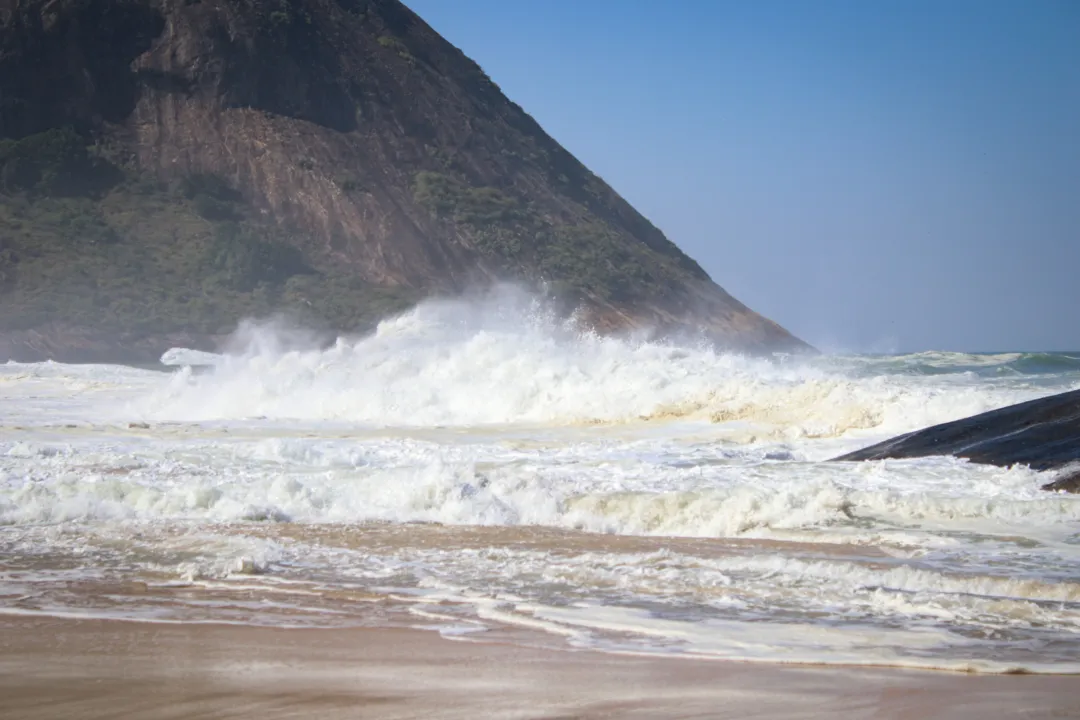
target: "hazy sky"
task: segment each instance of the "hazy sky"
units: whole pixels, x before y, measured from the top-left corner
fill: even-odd
[[[1080,0],[405,0],[424,19],[472,58],[556,139],[638,208],[737,298],[823,349],[872,350],[1080,349]]]

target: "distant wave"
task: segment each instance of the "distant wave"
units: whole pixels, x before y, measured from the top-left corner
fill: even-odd
[[[929,351],[897,356],[858,356],[842,358],[839,362],[874,373],[889,372],[917,375],[953,374],[967,372],[986,378],[1009,374],[1038,376],[1080,372],[1080,352],[1040,353],[969,353]]]

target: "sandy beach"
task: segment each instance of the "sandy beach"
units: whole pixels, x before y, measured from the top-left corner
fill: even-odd
[[[813,668],[623,656],[599,653],[544,650],[494,643],[451,641],[431,632],[415,630],[293,630],[221,625],[171,624],[4,616],[0,621],[0,696],[5,720],[40,720],[56,718],[204,718],[366,718],[531,718],[879,718],[923,720],[934,718],[1080,718],[1080,678],[1073,676],[972,676],[948,673],[844,668]]]
[[[1080,497],[1044,492],[1041,473],[937,458],[862,464],[827,460],[871,441],[1077,384],[1080,368],[1016,355],[827,358],[794,364],[721,356],[709,350],[596,341],[521,322],[459,333],[472,309],[421,309],[404,327],[338,350],[226,359],[214,374],[164,373],[122,366],[0,364],[0,720],[226,718],[483,718],[532,720],[562,718],[1076,718],[1080,720]],[[525,383],[488,382],[509,365]]]

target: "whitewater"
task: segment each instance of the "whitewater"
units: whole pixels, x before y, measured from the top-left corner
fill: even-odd
[[[698,338],[602,337],[553,314],[537,299],[504,290],[486,299],[430,301],[382,323],[371,334],[327,342],[279,321],[243,324],[222,354],[175,348],[155,368],[47,363],[0,365],[0,614],[95,617],[164,622],[225,622],[291,627],[420,626],[461,641],[491,640],[618,652],[784,663],[881,665],[974,672],[1080,673],[1080,497],[1040,490],[1050,477],[1023,467],[999,468],[946,458],[838,464],[827,459],[903,432],[1080,387],[1080,355],[1059,353],[749,356],[721,352]]]

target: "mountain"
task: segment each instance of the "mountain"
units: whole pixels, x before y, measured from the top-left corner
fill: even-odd
[[[809,349],[805,344],[732,298],[668,238],[549,136],[472,61],[397,0],[0,0],[0,358],[151,359],[172,344],[210,346],[243,318],[285,310],[330,330],[358,331],[426,296],[456,293],[502,279],[545,288],[602,332],[639,327],[703,333],[727,347],[752,351]]]

